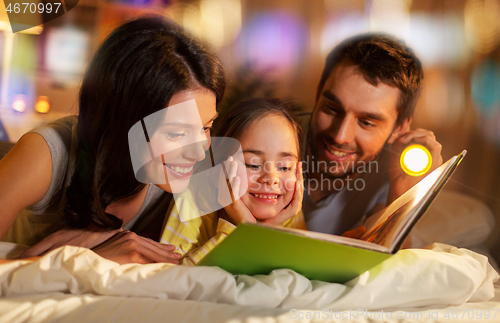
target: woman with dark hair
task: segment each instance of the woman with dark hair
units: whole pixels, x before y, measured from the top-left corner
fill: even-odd
[[[61,245],[75,245],[90,248],[103,256],[118,262],[178,262],[172,248],[155,242],[145,236],[158,240],[162,222],[172,198],[172,181],[179,182],[188,181],[192,165],[203,158],[209,142],[209,131],[217,114],[215,107],[224,94],[225,82],[222,68],[217,57],[204,46],[184,33],[181,28],[161,17],[147,17],[124,23],[110,34],[95,55],[83,79],[79,100],[79,115],[65,118],[31,131],[22,137],[16,145],[0,162],[0,235],[2,240],[32,246],[23,256],[37,256]],[[151,170],[158,165],[153,172],[164,173],[162,180],[151,181]],[[151,152],[144,167],[137,169],[134,159],[143,160]],[[133,130],[142,129],[142,136]],[[193,142],[191,132],[197,136]]]

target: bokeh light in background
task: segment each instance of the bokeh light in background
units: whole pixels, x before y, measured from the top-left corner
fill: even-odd
[[[366,32],[369,28],[369,21],[365,16],[365,0],[359,0],[345,1],[341,0],[325,0],[325,4],[327,11],[327,19],[322,30],[320,47],[322,56],[326,56],[330,52],[332,48],[346,38],[353,36],[359,33]]]
[[[339,17],[335,16],[331,17],[327,23],[326,23],[321,36],[321,52],[323,56],[327,56],[330,51],[339,43],[343,40],[347,38],[369,30],[369,24],[362,12],[360,13],[352,12]]]
[[[10,68],[10,74],[7,81],[8,89],[7,94],[11,105],[14,110],[19,112],[23,112],[27,110],[28,106],[32,107],[33,98],[35,91],[35,86],[33,82],[33,74],[36,69],[37,62],[35,40],[36,36],[23,34],[16,34],[14,42],[14,48],[16,48],[15,57],[13,54],[13,58]]]
[[[26,111],[27,103],[26,96],[21,94],[19,94],[15,96],[13,100],[12,107],[15,111],[20,112],[24,112]]]
[[[114,2],[121,3],[125,3],[130,5],[139,6],[145,6],[151,3],[153,1],[151,0],[111,0]]]
[[[475,67],[471,76],[471,94],[473,105],[477,112],[479,117],[479,127],[481,131],[489,141],[500,145],[500,64],[493,60],[489,59],[482,62]]]
[[[305,52],[307,38],[306,27],[299,18],[291,14],[280,12],[271,12],[257,15],[250,19],[246,26],[242,31],[241,39],[242,53],[246,61],[257,69],[262,70],[270,69],[285,70],[291,68],[299,63]]]
[[[467,0],[464,10],[465,32],[465,38],[468,44],[477,52],[483,54],[489,53],[497,47],[500,41],[500,5],[498,0]]]
[[[498,106],[497,111],[487,118],[481,118],[480,128],[481,132],[488,141],[499,146],[500,146],[500,106]]]
[[[329,13],[337,15],[341,15],[355,11],[359,11],[364,12],[365,6],[365,0],[352,0],[348,1],[342,0],[324,0],[326,9]]]
[[[48,31],[46,43],[45,64],[47,70],[51,73],[54,80],[66,84],[72,84],[80,82],[88,61],[90,42],[90,35],[83,30],[69,26],[62,28],[54,28]]]
[[[346,38],[362,33],[369,32],[382,32],[391,34],[404,39],[408,39],[410,30],[410,14],[411,0],[357,0],[351,1],[329,0],[325,0],[327,7],[329,10],[329,15],[321,36],[321,52],[324,57],[339,43]]]
[[[466,65],[470,57],[469,50],[465,42],[463,16],[451,13],[445,14],[412,13],[410,17],[410,34],[407,40],[408,45],[413,48],[415,52],[422,62],[425,68],[444,64],[451,67]]]
[[[39,96],[35,105],[35,109],[38,113],[42,113],[43,114],[48,113],[50,108],[49,99],[47,96]]]
[[[339,43],[346,38],[365,32],[382,32],[390,34],[404,40],[409,46],[413,48],[426,67],[443,64],[450,66],[462,66],[467,63],[470,56],[468,48],[465,41],[463,15],[451,13],[431,14],[424,12],[415,12],[410,14],[412,1],[386,0],[378,0],[368,1],[358,0],[351,2],[336,0],[324,0],[331,12],[328,16],[321,35],[321,55],[325,56]],[[367,7],[360,10],[361,5]]]
[[[421,126],[433,129],[439,128],[452,127],[456,126],[463,119],[465,111],[465,94],[464,83],[458,75],[443,73],[440,69],[426,70],[423,91],[418,107],[415,111],[415,119]]]
[[[494,112],[498,110],[500,106],[500,64],[493,60],[485,60],[474,68],[471,78],[471,94],[474,106],[482,117],[489,117]]]
[[[36,52],[37,49],[34,35],[16,34],[15,44],[16,52],[11,64],[12,70],[27,74],[31,74],[35,69],[37,65],[37,61]]]
[[[198,2],[188,3],[176,2],[168,11],[170,17],[195,36],[207,41],[214,49],[218,49],[223,46],[231,43],[238,35],[240,31],[242,22],[241,4],[241,0],[202,0]]]
[[[33,108],[32,104],[35,91],[35,87],[32,76],[36,68],[37,63],[35,37],[37,36],[22,34],[16,34],[14,45],[16,49],[10,68],[10,74],[8,80],[8,96],[11,105],[14,110],[20,112],[24,112],[29,108]]]
[[[19,112],[23,112],[27,110],[32,110],[33,108],[34,97],[36,92],[35,86],[33,80],[29,74],[24,74],[17,71],[13,71],[9,78],[9,93],[10,103],[13,109]],[[15,107],[20,107],[19,102],[15,104],[15,102],[22,100],[24,107],[21,109]]]
[[[388,32],[400,38],[408,39],[410,24],[410,15],[409,13],[412,2],[411,0],[372,0],[366,2],[369,9],[371,31]]]

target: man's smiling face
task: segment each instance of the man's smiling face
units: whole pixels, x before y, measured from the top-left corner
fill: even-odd
[[[309,142],[310,152],[314,157],[314,162],[319,164],[320,172],[332,178],[343,178],[353,172],[353,165],[357,165],[374,160],[379,154],[386,143],[392,143],[403,133],[407,131],[410,120],[406,120],[400,126],[395,126],[398,114],[397,105],[400,95],[400,90],[396,87],[380,82],[375,86],[365,80],[357,66],[345,61],[335,67],[321,90],[313,112],[309,132]]]

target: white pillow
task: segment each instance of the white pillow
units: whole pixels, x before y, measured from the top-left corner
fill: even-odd
[[[436,242],[443,243],[459,247],[469,248],[480,244],[484,242],[492,231],[494,227],[494,217],[492,212],[482,201],[467,195],[458,192],[443,190],[434,200],[427,211],[411,231],[412,248],[420,248]]]

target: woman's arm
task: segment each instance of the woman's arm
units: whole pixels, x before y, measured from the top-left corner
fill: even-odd
[[[11,151],[0,160],[0,237],[4,236],[14,222],[19,213],[25,208],[41,200],[49,189],[52,176],[52,161],[49,147],[44,138],[36,133],[28,133],[21,138]],[[95,252],[108,259],[121,263],[134,262],[138,263],[165,262],[178,263],[178,256],[173,253],[173,247],[165,246],[127,231],[120,232],[114,231],[65,229],[54,233],[38,244],[27,250],[20,256],[25,257],[39,256],[62,245],[73,245],[94,248]]]
[[[43,137],[36,133],[28,133],[22,137],[14,147],[0,161],[0,237],[3,237],[14,222],[18,214],[25,208],[41,200],[48,190],[52,176],[52,163],[50,150],[48,145]]]

